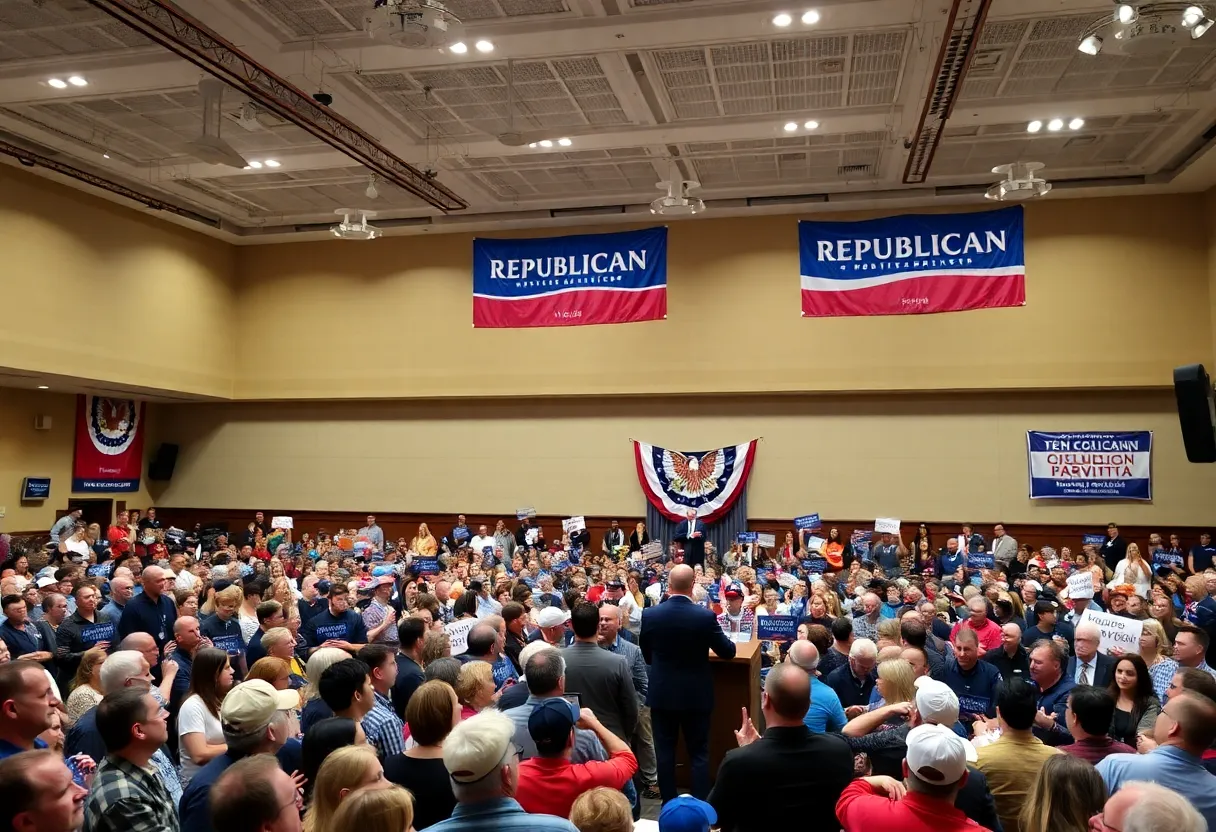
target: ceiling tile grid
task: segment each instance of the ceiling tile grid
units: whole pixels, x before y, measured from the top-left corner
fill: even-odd
[[[331,214],[337,207],[358,208],[381,211],[414,211],[428,207],[421,200],[392,184],[382,181],[376,183],[378,196],[372,200],[365,195],[369,180],[367,172],[360,166],[340,168],[225,176],[202,180],[179,180],[175,183],[187,189],[230,204],[256,218],[268,218],[316,213]]]
[[[0,0],[0,64],[22,60],[114,52],[128,48],[152,46],[152,42],[88,4],[77,0],[70,2],[34,2],[30,0]]]
[[[501,157],[456,157],[448,161],[455,167],[467,170],[470,176],[496,198],[525,201],[529,199],[560,198],[590,193],[599,194],[647,193],[654,190],[657,182],[663,178],[657,171],[647,148],[622,148],[618,149]]]
[[[261,9],[293,38],[306,39],[311,37],[349,34],[363,32],[372,7],[370,0],[252,0],[252,4]],[[473,22],[549,16],[571,16],[568,0],[444,0],[444,5],[463,22]]]

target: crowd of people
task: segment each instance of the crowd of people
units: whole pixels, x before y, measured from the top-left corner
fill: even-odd
[[[998,524],[988,538],[966,524],[935,548],[924,525],[909,543],[897,532],[844,538],[837,529],[791,531],[779,547],[761,548],[750,539],[715,553],[692,517],[669,547],[653,545],[643,523],[628,534],[615,521],[595,546],[584,528],[549,538],[531,518],[470,529],[463,515],[437,537],[423,524],[412,538],[389,541],[375,520],[333,533],[272,527],[260,512],[240,531],[173,528],[150,509],[120,515],[104,532],[69,512],[54,525],[43,550],[6,551],[0,574],[0,831],[71,832],[434,830],[441,832],[625,832],[640,818],[645,800],[661,800],[660,832],[753,831],[786,816],[849,832],[986,829],[1001,832],[1199,832],[1216,828],[1216,674],[1209,662],[1216,636],[1216,548],[1207,534],[1187,549],[1175,535],[1125,541],[1116,526],[1077,549],[1021,546]],[[713,772],[709,751],[714,698],[710,653],[728,660],[752,640],[761,643],[761,714],[741,713],[736,743]],[[682,781],[676,763],[681,742],[688,762]],[[1113,639],[1111,630],[1139,632],[1138,640]]]

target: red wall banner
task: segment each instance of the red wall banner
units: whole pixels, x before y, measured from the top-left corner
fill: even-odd
[[[139,490],[143,459],[145,404],[134,400],[78,395],[76,421],[75,447],[72,492],[134,492]]]

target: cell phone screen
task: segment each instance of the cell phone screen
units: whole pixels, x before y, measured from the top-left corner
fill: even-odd
[[[575,693],[567,693],[563,694],[563,698],[575,705],[577,707],[581,707],[581,704],[579,694]]]

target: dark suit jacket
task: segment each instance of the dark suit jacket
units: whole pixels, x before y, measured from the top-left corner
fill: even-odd
[[[649,685],[646,704],[653,709],[700,711],[709,712],[713,707],[713,682],[709,662],[709,649],[722,658],[730,660],[736,653],[736,645],[728,639],[711,610],[698,606],[685,596],[672,596],[666,601],[643,611],[639,642],[645,661],[650,668]]]
[[[638,551],[645,545],[652,541],[648,532],[644,532],[639,540],[636,529],[628,535],[630,553]]]
[[[565,692],[579,694],[581,706],[591,709],[606,728],[625,741],[629,741],[636,729],[638,718],[638,697],[633,685],[631,669],[624,657],[601,648],[596,643],[576,642],[562,651],[566,666],[565,679]]]
[[[1106,655],[1099,653],[1095,656],[1093,677],[1090,681],[1091,686],[1107,688],[1113,679],[1115,661]],[[1077,659],[1075,655],[1069,658],[1065,676],[1075,682],[1077,670]]]
[[[684,520],[678,524],[673,535],[674,540],[683,544],[684,552],[684,562],[690,564],[703,563],[705,558],[705,547],[707,526],[702,520],[697,521],[695,531],[699,532],[701,536],[694,538],[689,537],[689,520]]]

